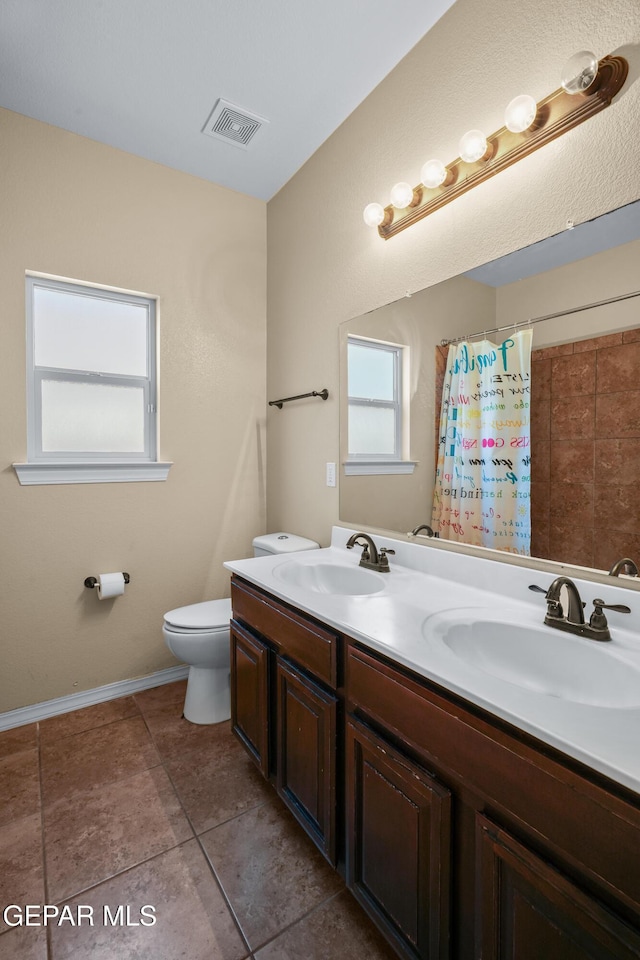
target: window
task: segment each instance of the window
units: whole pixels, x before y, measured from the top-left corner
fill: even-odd
[[[362,473],[404,472],[410,463],[402,460],[405,426],[403,419],[403,369],[408,359],[408,349],[400,345],[358,337],[349,336],[347,343],[348,415],[348,459],[345,468],[347,474]]]
[[[21,483],[76,482],[165,479],[170,464],[158,464],[156,432],[156,303],[153,298],[30,275],[26,279],[28,463],[15,465]]]

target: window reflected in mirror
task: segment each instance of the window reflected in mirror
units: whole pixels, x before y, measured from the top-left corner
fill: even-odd
[[[401,391],[402,347],[378,341],[349,337],[348,344],[348,458],[368,457],[379,459],[401,457],[402,396]]]

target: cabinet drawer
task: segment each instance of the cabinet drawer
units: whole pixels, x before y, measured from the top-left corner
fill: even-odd
[[[307,669],[334,690],[337,686],[337,635],[314,621],[299,614],[244,582],[232,578],[232,598],[233,616],[254,628],[274,645],[279,653],[288,657]]]
[[[495,811],[570,871],[588,875],[597,887],[607,891],[636,915],[640,905],[640,865],[637,854],[640,844],[640,810],[637,805],[609,792],[597,782],[567,766],[536,741],[510,735],[503,726],[466,709],[462,704],[446,698],[420,680],[407,675],[351,645],[347,655],[347,708],[370,719],[410,746],[433,769],[466,789],[472,789],[479,807]]]

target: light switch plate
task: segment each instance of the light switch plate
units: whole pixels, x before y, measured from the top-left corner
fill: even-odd
[[[336,462],[326,462],[326,485],[329,487],[336,487]]]

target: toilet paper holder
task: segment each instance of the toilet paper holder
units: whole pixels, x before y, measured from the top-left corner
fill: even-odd
[[[98,582],[98,578],[94,576],[88,576],[84,581],[84,586],[88,588],[94,588]],[[127,584],[130,582],[130,576],[128,572],[123,572],[124,583]]]

